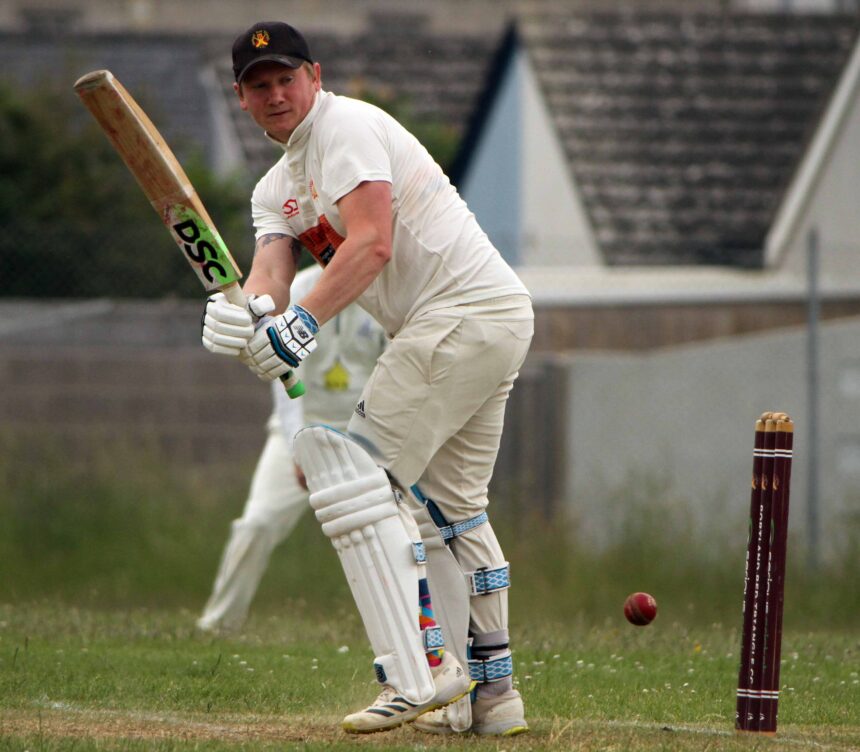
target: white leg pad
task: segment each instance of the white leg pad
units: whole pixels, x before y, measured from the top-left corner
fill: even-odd
[[[470,592],[462,569],[449,547],[444,543],[438,529],[424,506],[414,501],[410,509],[416,521],[426,550],[428,579],[433,598],[434,614],[443,631],[447,651],[451,650],[462,665],[469,665],[468,646],[470,614]],[[471,698],[467,695],[460,700],[448,706],[447,713],[452,729],[461,732],[469,729],[472,723],[471,712]]]
[[[326,426],[313,426],[299,431],[294,440],[295,456],[307,479],[311,505],[338,554],[375,655],[374,665],[379,682],[392,686],[410,703],[423,704],[431,700],[436,690],[426,657],[418,622],[418,589],[419,569],[415,559],[413,543],[401,517],[394,491],[384,470],[378,466],[365,449],[353,439]]]

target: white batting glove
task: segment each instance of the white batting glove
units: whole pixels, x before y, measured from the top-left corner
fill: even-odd
[[[268,295],[258,297],[253,295],[248,297],[247,309],[228,302],[224,294],[220,292],[208,298],[202,321],[202,341],[205,348],[211,352],[235,357],[239,357],[254,335],[255,329],[265,322],[267,316],[275,307],[273,299]]]
[[[271,381],[296,368],[318,345],[313,335],[320,329],[318,323],[310,312],[298,305],[289,307],[285,313],[263,321],[242,354],[241,359],[261,380]]]

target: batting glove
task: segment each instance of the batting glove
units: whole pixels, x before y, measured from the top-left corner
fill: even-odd
[[[265,321],[253,336],[241,356],[242,361],[263,380],[271,381],[297,367],[318,346],[314,336],[319,329],[318,323],[310,312],[298,305],[288,307],[285,313]]]
[[[259,296],[249,295],[246,307],[240,307],[229,302],[223,293],[219,292],[208,298],[202,319],[202,341],[205,348],[211,352],[239,358],[259,326],[268,318],[267,314],[275,309],[274,300],[268,295]]]

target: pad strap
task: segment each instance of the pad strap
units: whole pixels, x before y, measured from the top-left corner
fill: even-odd
[[[466,573],[466,577],[469,584],[470,592],[470,596],[479,596],[488,594],[510,588],[510,566],[507,562],[502,566],[494,569],[482,568],[476,571]]]
[[[471,679],[480,683],[485,683],[497,681],[513,675],[513,668],[512,655],[510,649],[504,652],[486,659],[476,658],[469,658],[469,670]]]
[[[414,484],[411,489],[416,499],[425,506],[431,518],[438,529],[443,541],[447,544],[456,537],[487,522],[489,517],[485,511],[471,518],[459,522],[451,523],[445,518],[438,506],[433,500],[423,495],[418,486]]]
[[[441,627],[437,626],[431,626],[426,628],[422,632],[422,636],[425,652],[432,652],[444,647],[445,643]]]
[[[440,535],[446,542],[488,521],[488,516],[486,512],[482,513],[472,518],[462,521],[444,526],[439,528]]]

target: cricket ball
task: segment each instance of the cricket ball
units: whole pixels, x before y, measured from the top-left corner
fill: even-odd
[[[641,592],[635,592],[628,596],[624,603],[624,614],[627,620],[632,624],[638,626],[644,626],[648,624],[656,617],[657,611],[657,603],[653,596],[647,593]]]

